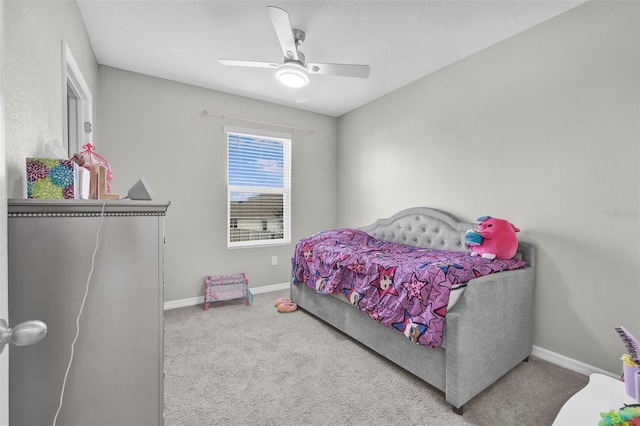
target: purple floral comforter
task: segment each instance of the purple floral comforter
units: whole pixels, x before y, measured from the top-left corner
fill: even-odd
[[[491,260],[472,256],[467,252],[453,252],[422,248],[377,240],[362,231],[354,229],[339,229],[322,232],[297,242],[292,260],[294,284],[303,283],[320,293],[327,294],[340,292],[356,307],[377,321],[402,332],[411,342],[433,348],[441,346],[444,322],[451,286],[467,282],[471,279],[501,271],[524,267],[527,262],[520,260]]]

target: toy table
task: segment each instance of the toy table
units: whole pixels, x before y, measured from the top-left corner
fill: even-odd
[[[587,385],[573,396],[563,405],[552,426],[572,426],[597,425],[601,418],[600,413],[607,412],[611,410],[618,410],[625,404],[635,404],[638,402],[626,394],[624,382],[614,378],[601,374],[594,373],[590,375],[589,381]]]

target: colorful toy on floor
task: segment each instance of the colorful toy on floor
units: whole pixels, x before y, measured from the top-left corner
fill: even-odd
[[[469,230],[465,236],[466,243],[470,248],[472,252],[472,256],[481,256],[487,259],[509,259],[513,258],[517,250],[518,244],[516,233],[520,231],[516,226],[503,219],[494,218],[490,216],[482,216],[477,219],[478,224],[475,230]]]
[[[245,273],[226,275],[206,276],[204,280],[205,293],[204,300],[204,311],[208,310],[210,303],[214,302],[238,299],[243,299],[247,306],[252,302],[253,296],[248,285],[248,279]]]

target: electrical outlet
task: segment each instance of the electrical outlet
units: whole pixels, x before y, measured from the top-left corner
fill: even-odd
[[[276,266],[278,262],[278,260],[277,256],[272,256],[272,262],[271,260],[272,266]]]

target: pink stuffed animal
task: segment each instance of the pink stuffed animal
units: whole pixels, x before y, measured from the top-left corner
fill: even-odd
[[[516,226],[503,219],[493,218],[489,216],[484,216],[477,219],[480,222],[475,230],[471,230],[467,232],[466,240],[472,251],[471,256],[481,256],[488,259],[512,259],[517,250],[518,244],[516,233],[520,231]],[[478,233],[481,238],[477,238]],[[478,244],[476,239],[480,240]]]

